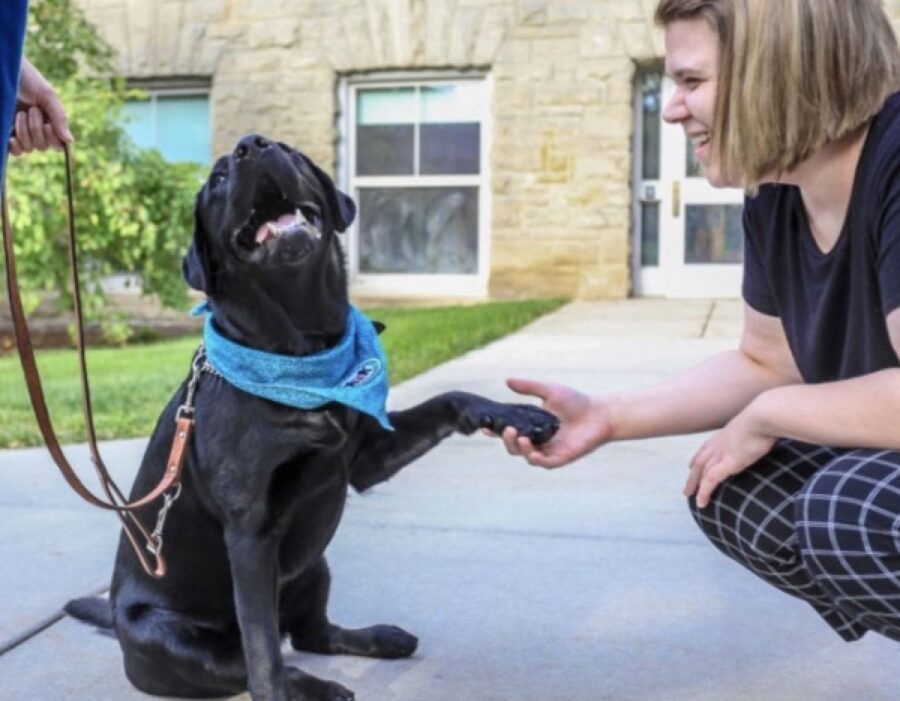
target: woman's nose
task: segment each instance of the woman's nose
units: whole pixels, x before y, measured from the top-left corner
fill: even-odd
[[[662,113],[663,120],[671,124],[679,123],[687,119],[691,115],[687,107],[680,91],[676,89],[675,93],[671,96],[666,104]]]

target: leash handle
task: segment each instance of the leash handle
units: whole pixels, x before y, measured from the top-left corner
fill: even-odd
[[[122,522],[124,530],[145,570],[153,577],[163,577],[167,567],[157,548],[153,553],[156,558],[156,566],[150,564],[129,524],[138,530],[146,543],[154,542],[152,535],[137,518],[134,511],[146,506],[171,490],[177,490],[180,482],[185,450],[193,425],[193,417],[179,417],[174,440],[162,479],[147,495],[129,503],[111,476],[100,455],[94,426],[86,359],[86,348],[82,304],[78,274],[72,158],[68,144],[63,144],[66,172],[69,258],[76,325],[76,336],[83,398],[82,405],[91,458],[107,500],[98,497],[85,486],[67,460],[56,436],[46,403],[32,342],[20,295],[5,181],[2,188],[2,225],[5,256],[7,291],[18,351],[32,405],[39,429],[50,454],[69,486],[83,499],[94,506],[115,512]]]

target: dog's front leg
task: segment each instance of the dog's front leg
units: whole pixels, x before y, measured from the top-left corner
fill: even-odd
[[[226,529],[225,536],[234,588],[234,596],[247,670],[249,691],[253,701],[290,701],[285,682],[285,674],[278,630],[277,599],[277,543],[274,538],[266,538],[248,534],[233,527]]]
[[[455,432],[470,434],[482,427],[500,433],[507,426],[514,426],[521,435],[528,436],[536,443],[548,440],[558,428],[559,420],[550,413],[531,405],[501,403],[468,392],[446,392],[407,410],[390,412],[389,417],[395,431],[391,432],[380,430],[373,421],[356,446],[350,469],[350,482],[356,490],[362,491],[391,477],[404,467]]]
[[[278,544],[277,539],[258,537],[233,528],[226,530],[225,536],[234,588],[234,596],[248,678],[248,690],[253,701],[354,701],[354,694],[341,685],[312,676],[295,667],[285,667],[282,654],[278,620],[278,567],[277,560]]]

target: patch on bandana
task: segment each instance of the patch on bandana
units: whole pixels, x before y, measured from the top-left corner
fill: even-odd
[[[371,358],[362,363],[342,384],[343,387],[356,387],[361,386],[372,380],[380,371],[382,367],[382,363],[377,358]]]

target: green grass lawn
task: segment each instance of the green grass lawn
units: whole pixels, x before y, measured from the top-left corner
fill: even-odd
[[[381,337],[388,357],[391,382],[395,384],[465,352],[482,346],[519,328],[533,319],[559,307],[564,300],[537,300],[421,309],[382,308],[365,310],[370,317],[386,324],[387,329]],[[163,407],[187,374],[192,356],[200,339],[196,336],[176,340],[118,348],[90,349],[88,359],[96,431],[101,439],[149,436]],[[79,442],[85,440],[76,355],[74,351],[43,351],[37,355],[44,388],[56,432],[61,442]],[[26,390],[18,357],[13,353],[0,358],[0,448],[40,445],[41,441]]]

